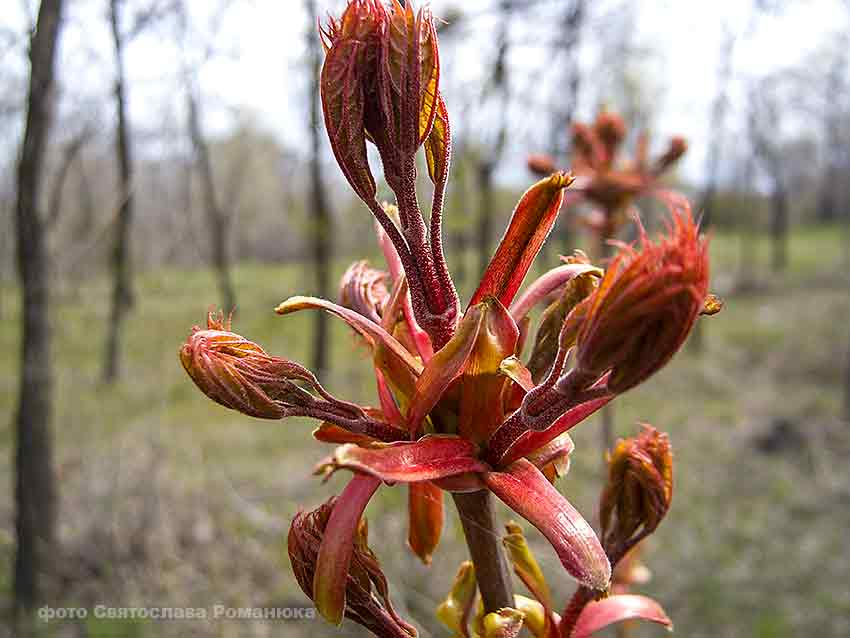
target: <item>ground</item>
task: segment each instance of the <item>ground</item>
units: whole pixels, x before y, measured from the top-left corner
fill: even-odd
[[[210,273],[168,269],[139,275],[136,307],[128,322],[122,382],[108,388],[99,376],[108,289],[105,278],[57,287],[53,316],[56,376],[55,430],[61,548],[55,557],[51,594],[54,606],[89,608],[87,620],[45,625],[45,636],[308,636],[318,638],[340,634],[316,620],[257,622],[243,620],[136,622],[95,618],[94,606],[124,607],[303,606],[309,604],[294,583],[284,545],[289,520],[299,507],[312,507],[342,488],[342,474],[323,485],[310,475],[313,465],[327,450],[310,438],[310,423],[256,421],[211,404],[193,387],[178,363],[177,351],[193,324],[200,323],[217,294]],[[850,526],[850,425],[840,419],[850,308],[842,239],[836,229],[803,230],[793,237],[789,271],[781,275],[739,270],[739,238],[720,232],[714,237],[715,287],[727,298],[724,312],[704,322],[702,353],[686,348],[665,371],[616,401],[615,416],[619,433],[634,433],[640,420],[669,431],[675,451],[675,494],[672,510],[649,547],[646,559],[655,577],[642,589],[662,602],[682,636],[779,638],[805,635],[836,638],[850,634],[850,557],[846,550],[846,531]],[[368,510],[372,542],[386,569],[398,607],[428,636],[444,636],[432,613],[465,553],[453,513],[433,566],[423,568],[406,552],[403,488],[383,489]],[[312,315],[277,317],[271,310],[282,299],[310,288],[300,266],[242,265],[234,273],[240,306],[234,328],[276,354],[308,363]],[[0,547],[0,601],[7,616],[13,555],[12,458],[11,424],[17,385],[18,335],[16,290],[6,285],[0,299]],[[331,371],[323,380],[339,396],[375,402],[366,353],[343,325],[334,324]],[[558,486],[592,519],[600,483],[599,424],[590,421],[573,430],[577,447],[571,472]],[[564,601],[573,587],[550,550],[527,528],[547,572]],[[346,623],[342,635],[363,635]],[[756,264],[767,249],[756,244]]]

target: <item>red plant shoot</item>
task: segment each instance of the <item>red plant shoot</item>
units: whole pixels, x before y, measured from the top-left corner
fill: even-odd
[[[321,82],[325,121],[334,155],[349,184],[378,222],[378,241],[387,260],[387,272],[357,261],[341,279],[339,303],[311,297],[291,297],[275,309],[282,316],[309,309],[328,312],[347,323],[369,351],[376,384],[375,406],[361,406],[334,397],[302,365],[272,355],[210,314],[205,329],[195,328],[179,353],[184,369],[211,400],[250,416],[269,419],[305,416],[319,421],[314,438],[337,446],[316,468],[321,477],[350,471],[352,478],[339,497],[293,519],[288,546],[296,580],[324,618],[336,625],[346,616],[380,636],[413,636],[416,631],[395,613],[389,599],[387,580],[366,541],[364,510],[381,487],[408,485],[408,546],[428,565],[436,554],[444,520],[443,493],[480,495],[486,505],[493,494],[538,529],[553,547],[564,569],[578,582],[582,605],[568,607],[569,628],[554,610],[552,598],[526,551],[511,551],[518,575],[544,600],[517,596],[486,576],[506,563],[493,522],[465,509],[471,501],[458,499],[461,516],[484,521],[483,547],[474,547],[477,562],[464,568],[452,598],[441,607],[441,618],[463,635],[515,636],[524,625],[539,636],[575,635],[616,618],[643,617],[658,621],[664,613],[642,600],[590,603],[608,594],[613,567],[632,538],[653,530],[669,505],[669,496],[653,497],[654,510],[642,511],[630,499],[637,488],[653,489],[652,477],[666,475],[661,435],[646,434],[612,455],[612,484],[606,491],[602,537],[552,484],[567,472],[574,445],[567,432],[619,395],[652,375],[679,350],[699,314],[707,310],[708,251],[686,204],[673,211],[665,236],[653,242],[644,233],[635,245],[623,245],[605,273],[580,254],[555,267],[520,292],[528,270],[552,228],[574,177],[555,170],[530,187],[518,202],[502,241],[464,312],[443,256],[441,226],[451,152],[449,115],[439,87],[440,63],[433,17],[409,1],[350,0],[340,18],[330,18],[321,35],[327,52]],[[623,137],[616,118],[598,121],[595,135],[586,137],[586,163],[609,165]],[[542,316],[547,328],[530,361],[522,362],[531,309],[554,295],[558,302]],[[434,191],[427,226],[416,196],[416,155],[423,148]],[[367,142],[376,146],[395,204],[379,204],[366,150]],[[472,613],[477,589],[482,598],[482,614]]]

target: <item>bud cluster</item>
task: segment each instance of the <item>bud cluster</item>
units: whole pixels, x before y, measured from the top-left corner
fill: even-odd
[[[451,150],[451,139],[447,113],[439,91],[440,70],[436,31],[430,10],[424,8],[415,13],[410,1],[404,7],[396,0],[388,7],[378,0],[352,0],[339,19],[331,18],[321,33],[327,53],[321,76],[321,93],[326,125],[334,154],[343,172],[356,193],[365,202],[392,242],[405,269],[417,319],[439,349],[453,334],[459,311],[457,296],[442,253],[441,230],[442,210]],[[377,147],[383,165],[385,179],[397,198],[399,221],[398,226],[377,201],[375,180],[369,165],[366,149],[367,140]],[[429,232],[422,217],[416,193],[416,152],[424,146],[430,175],[435,185]]]

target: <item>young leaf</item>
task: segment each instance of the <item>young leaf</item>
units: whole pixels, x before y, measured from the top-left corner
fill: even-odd
[[[652,599],[645,596],[624,594],[612,596],[602,600],[588,603],[582,611],[571,634],[572,638],[589,638],[597,632],[613,624],[634,619],[646,620],[663,626],[672,631],[672,622],[658,603]]]
[[[611,565],[593,529],[575,508],[555,489],[544,475],[528,461],[521,458],[503,471],[484,474],[483,478],[489,489],[508,506],[535,526],[552,545],[566,570],[581,584],[593,590],[604,591],[608,588],[611,576]]]
[[[572,183],[573,177],[567,173],[558,172],[532,186],[523,196],[515,209],[509,226],[478,287],[470,302],[470,306],[478,303],[487,295],[495,295],[506,307],[511,304],[534,258],[538,253],[554,224],[562,202],[564,190]]]

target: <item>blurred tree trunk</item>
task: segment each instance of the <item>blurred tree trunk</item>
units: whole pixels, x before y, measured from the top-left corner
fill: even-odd
[[[50,548],[54,540],[56,501],[50,426],[52,407],[52,377],[50,359],[49,288],[44,229],[38,202],[42,186],[44,151],[51,123],[56,51],[62,16],[62,0],[42,0],[38,14],[36,28],[31,37],[30,46],[31,73],[25,127],[18,166],[16,216],[17,262],[22,294],[22,332],[20,384],[16,419],[15,488],[17,548],[14,571],[15,610],[20,613],[34,608],[41,600],[40,575],[47,565]]]
[[[479,273],[483,275],[489,263],[492,254],[493,218],[495,205],[494,174],[504,152],[507,140],[508,112],[510,101],[510,91],[508,57],[510,44],[509,39],[509,32],[512,4],[511,0],[500,0],[499,9],[501,14],[500,31],[498,37],[497,51],[489,81],[482,94],[482,102],[486,101],[492,91],[499,94],[501,109],[498,127],[492,147],[478,152],[477,157],[476,175],[479,198],[477,241],[477,247],[479,266]]]
[[[779,172],[781,167],[775,168],[773,189],[771,197],[771,234],[773,247],[772,252],[772,268],[774,272],[782,272],[787,268],[788,260],[788,243],[789,207],[787,190],[784,183],[784,179]]]
[[[728,108],[728,89],[732,75],[732,61],[736,37],[732,30],[728,30],[725,34],[721,45],[720,60],[716,82],[716,91],[712,104],[709,122],[709,144],[706,158],[705,181],[704,188],[700,196],[697,213],[702,215],[701,225],[704,231],[711,225],[714,201],[719,175],[719,167],[724,138],[725,119]]]
[[[111,383],[118,378],[120,371],[120,356],[123,322],[134,301],[131,278],[130,231],[132,222],[134,202],[133,192],[133,169],[129,126],[126,99],[126,78],[124,64],[125,39],[122,32],[120,15],[122,0],[110,0],[109,18],[115,53],[116,71],[114,93],[117,119],[116,142],[116,155],[119,168],[119,188],[120,206],[116,222],[112,261],[113,286],[103,373],[104,382]]]
[[[322,52],[315,28],[318,18],[318,12],[315,0],[305,0],[308,17],[307,41],[311,79],[309,95],[310,130],[310,149],[311,153],[309,165],[311,188],[311,196],[308,212],[311,236],[313,265],[316,281],[316,292],[319,297],[328,298],[331,293],[330,270],[332,220],[323,179],[321,159],[321,143],[322,139],[321,122],[320,90],[322,59]],[[315,373],[321,376],[328,368],[329,337],[327,312],[314,313],[315,320],[312,368]]]
[[[565,72],[564,84],[566,91],[554,110],[549,152],[555,158],[566,156],[570,150],[570,128],[574,120],[578,106],[581,87],[581,71],[578,61],[578,52],[585,20],[586,0],[573,0],[566,5],[560,21],[561,25],[560,36],[555,43],[555,50],[548,64],[557,68],[562,64]]]
[[[196,166],[200,176],[203,196],[203,203],[210,235],[213,264],[217,276],[220,296],[225,311],[231,312],[235,309],[236,301],[230,270],[230,258],[228,249],[229,219],[219,205],[215,189],[215,183],[209,149],[201,129],[198,100],[194,88],[190,85],[187,90],[188,129],[194,153]]]
[[[88,130],[83,130],[72,138],[63,148],[61,160],[51,189],[45,224],[48,230],[52,229],[57,223],[61,213],[63,189],[71,167],[74,161],[84,146],[89,136]]]
[[[753,223],[749,215],[738,215],[736,221],[739,234],[739,248],[740,254],[739,258],[737,287],[742,290],[749,290],[755,285],[755,261],[754,257],[755,253]],[[752,186],[755,182],[756,168],[754,152],[748,156],[741,172],[741,180],[737,190],[742,193],[747,193],[747,197],[751,197]]]
[[[561,26],[560,37],[556,39],[556,43],[552,58],[546,65],[550,68],[560,68],[564,70],[564,84],[566,90],[557,104],[553,113],[549,152],[552,157],[565,160],[562,165],[567,165],[571,149],[571,127],[575,119],[579,103],[581,88],[581,69],[578,56],[586,15],[586,0],[573,0],[566,4],[560,22]],[[558,242],[566,255],[571,254],[574,248],[566,215],[562,215],[557,225]],[[555,242],[545,242],[542,250],[545,262],[549,265],[554,258],[551,252],[555,246]]]
[[[772,245],[771,265],[774,272],[781,272],[786,268],[788,259],[788,239],[789,205],[782,148],[776,140],[777,132],[780,126],[781,114],[780,98],[776,94],[769,82],[763,81],[754,86],[750,92],[748,121],[750,138],[755,156],[759,159],[772,184],[770,203],[770,233]]]
[[[721,45],[715,96],[712,105],[709,122],[709,140],[706,158],[705,179],[704,187],[699,199],[696,214],[701,216],[701,228],[705,232],[712,224],[713,209],[719,174],[719,166],[723,143],[726,114],[728,107],[728,89],[732,76],[732,66],[736,35],[732,29],[727,29]],[[689,339],[689,348],[696,353],[702,352],[704,345],[703,322],[697,321]]]
[[[826,79],[825,91],[823,97],[823,137],[825,148],[825,164],[819,189],[817,217],[820,222],[835,222],[840,216],[840,207],[837,186],[841,183],[840,174],[843,137],[841,131],[844,113],[839,96],[843,95],[846,88],[845,74],[847,67],[847,47],[850,47],[850,29],[843,35],[843,44],[833,58]],[[850,16],[850,2],[845,2],[846,13]]]
[[[478,272],[479,276],[483,275],[489,263],[492,253],[493,218],[494,200],[493,175],[495,164],[492,158],[479,159],[476,169],[477,187],[479,198],[478,225],[476,236],[478,259]]]

